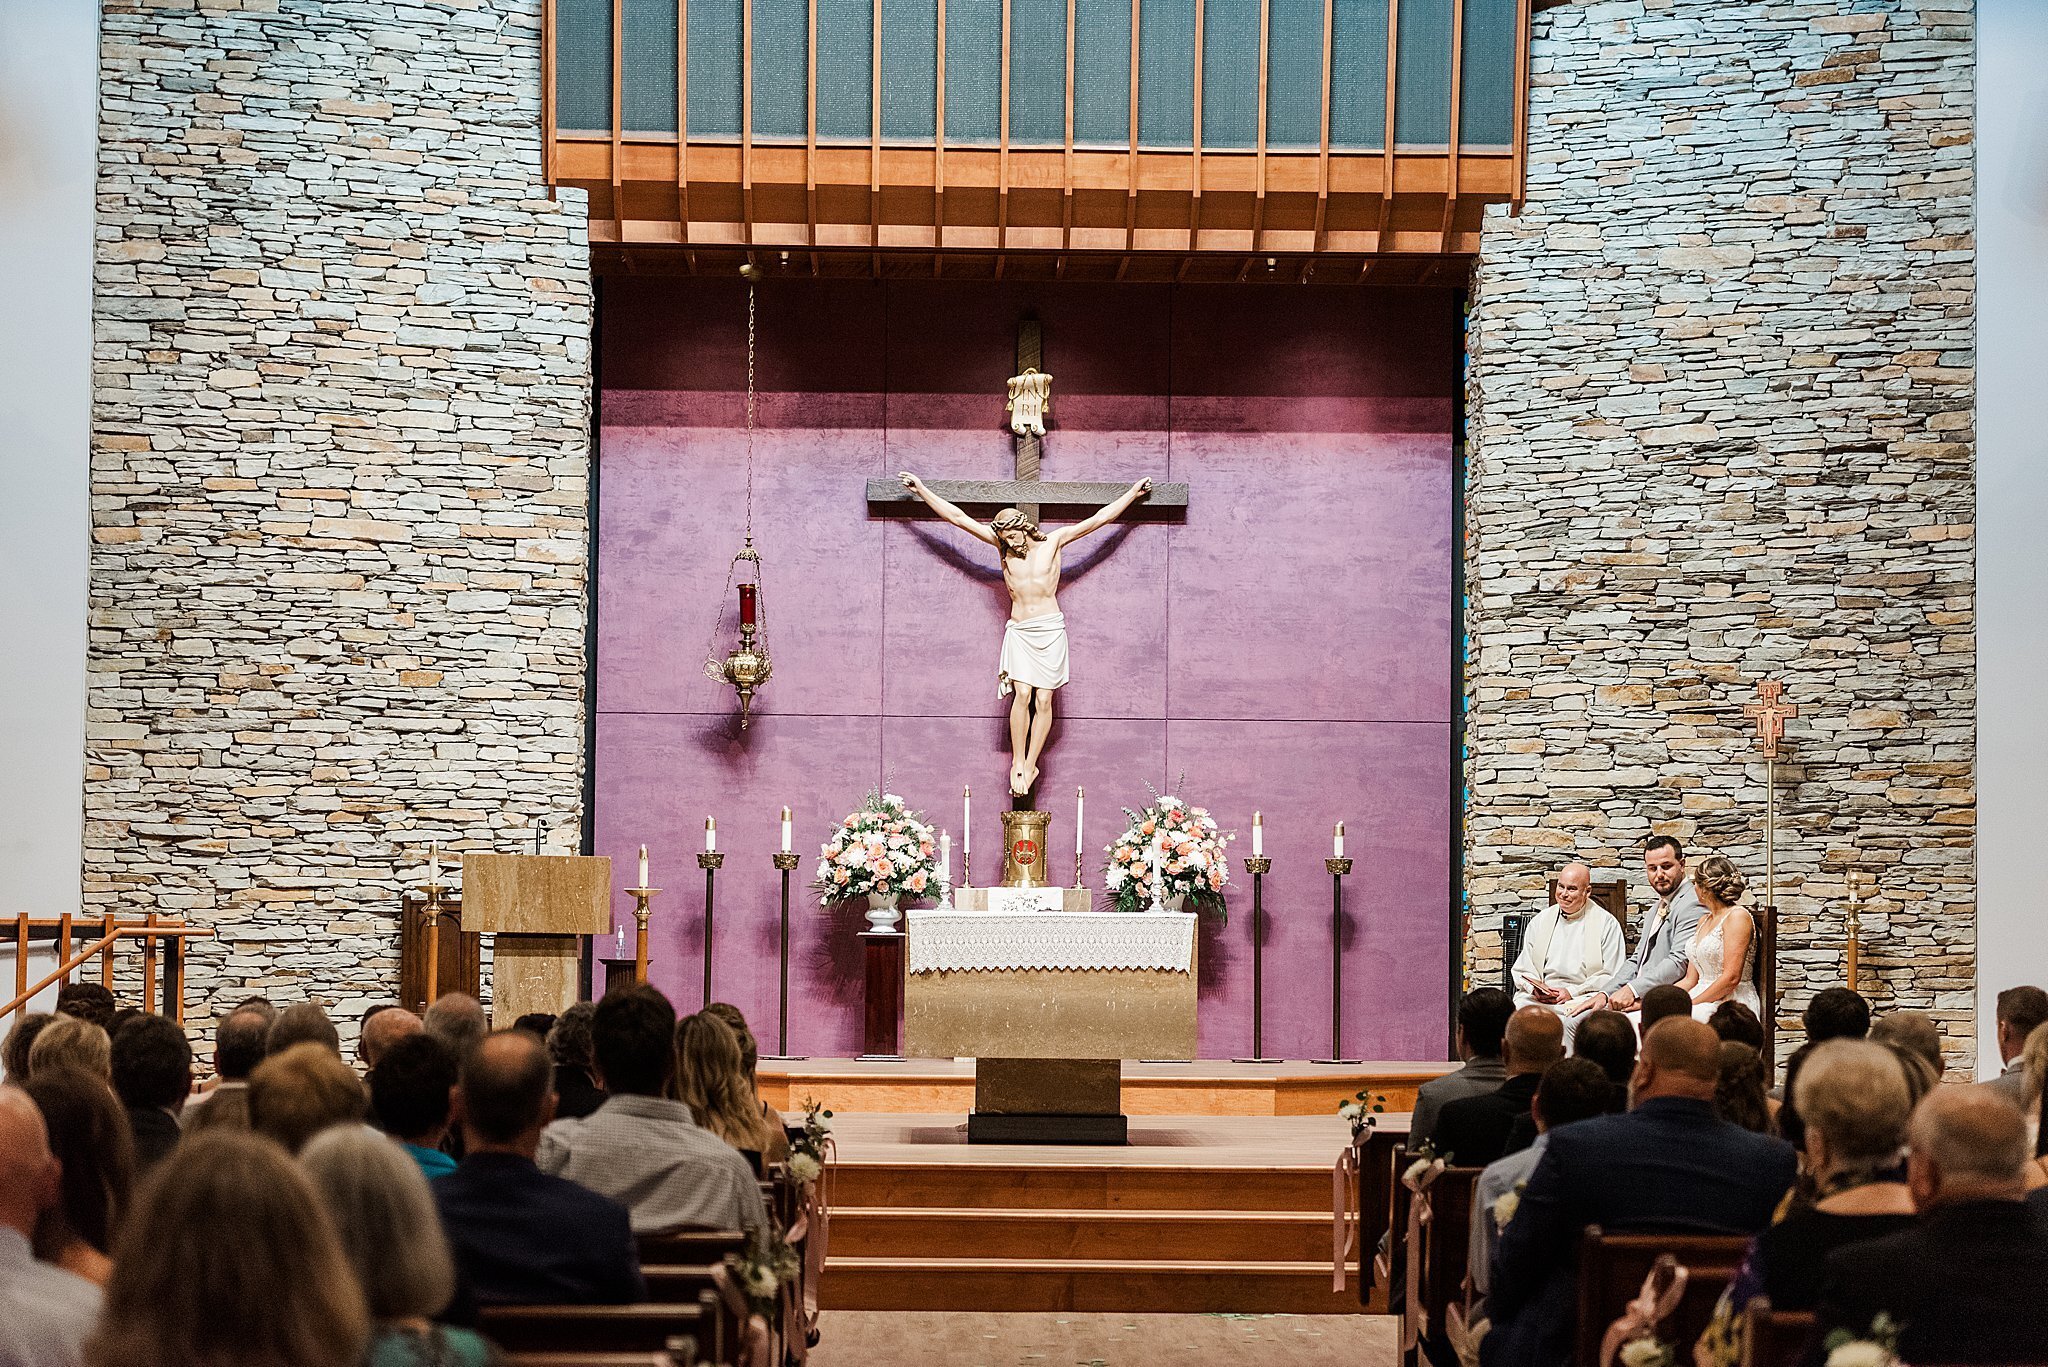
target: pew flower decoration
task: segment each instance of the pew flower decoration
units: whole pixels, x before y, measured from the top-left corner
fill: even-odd
[[[1129,825],[1106,849],[1105,885],[1119,912],[1140,912],[1152,905],[1155,870],[1162,902],[1179,898],[1190,910],[1224,913],[1223,890],[1230,880],[1226,847],[1235,834],[1222,832],[1207,809],[1191,805],[1175,795],[1155,795],[1155,803],[1140,810],[1124,809]]]
[[[1432,1167],[1440,1167],[1449,1162],[1447,1157],[1442,1165],[1438,1161],[1439,1157],[1433,1141],[1426,1141],[1412,1152],[1416,1155],[1404,1171],[1401,1179],[1404,1185],[1414,1188],[1421,1183]]]
[[[1338,1107],[1338,1114],[1350,1124],[1352,1143],[1357,1146],[1378,1125],[1377,1116],[1385,1112],[1386,1098],[1384,1094],[1360,1091],[1351,1099],[1341,1102]]]
[[[1519,1209],[1519,1204],[1527,1182],[1517,1182],[1509,1191],[1505,1192],[1493,1202],[1492,1213],[1497,1229],[1505,1230]]]
[[[826,1109],[816,1099],[807,1099],[803,1106],[804,1116],[801,1134],[792,1140],[789,1167],[790,1175],[800,1183],[812,1183],[822,1174],[825,1156],[825,1147],[832,1128],[831,1122],[832,1112]]]
[[[1826,1367],[1897,1367],[1899,1360],[1897,1353],[1898,1325],[1889,1315],[1881,1312],[1874,1318],[1867,1336],[1858,1336],[1845,1329],[1838,1329],[1829,1334],[1825,1342],[1827,1352]]]
[[[1669,1343],[1651,1336],[1645,1336],[1630,1341],[1622,1346],[1616,1356],[1623,1367],[1677,1367],[1676,1358],[1672,1347]]]
[[[870,792],[860,807],[839,823],[822,847],[814,885],[823,906],[864,897],[917,898],[936,886],[938,874],[935,859],[937,837],[931,825],[893,793]]]
[[[752,1313],[763,1317],[772,1325],[780,1313],[780,1300],[783,1287],[796,1281],[801,1272],[801,1259],[777,1231],[769,1228],[755,1237],[744,1254],[729,1254],[726,1260],[728,1274],[747,1300]]]

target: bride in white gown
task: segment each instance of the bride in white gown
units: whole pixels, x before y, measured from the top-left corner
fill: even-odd
[[[1687,969],[1676,985],[1688,990],[1694,1001],[1693,1015],[1705,1021],[1723,1001],[1734,1000],[1756,1012],[1761,1008],[1754,980],[1755,924],[1753,914],[1740,902],[1747,885],[1731,862],[1716,854],[1700,861],[1694,871],[1695,892],[1704,911],[1686,951]]]

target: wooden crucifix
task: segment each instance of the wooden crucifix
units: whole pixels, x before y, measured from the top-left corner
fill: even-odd
[[[1128,486],[1100,483],[1052,483],[1039,479],[1044,415],[1049,405],[1051,377],[1039,369],[1043,342],[1036,319],[1026,318],[1019,330],[1019,372],[1009,383],[1015,478],[1009,481],[941,481],[928,484],[910,472],[867,484],[870,511],[927,513],[961,529],[996,549],[1011,607],[997,669],[998,696],[1014,694],[1009,717],[1012,753],[1008,788],[1019,806],[1026,806],[1039,774],[1038,761],[1050,732],[1056,691],[1068,681],[1067,632],[1057,601],[1064,547],[1116,520],[1142,500],[1155,507],[1184,511],[1188,498],[1187,485],[1159,485],[1146,478]],[[1048,533],[1037,525],[1041,508],[1086,509],[1078,521]]]

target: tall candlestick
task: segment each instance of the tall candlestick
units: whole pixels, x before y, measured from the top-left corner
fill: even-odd
[[[715,819],[707,816],[705,824],[705,853],[714,853],[716,849]]]
[[[1333,848],[1333,858],[1343,859],[1344,855],[1344,823],[1340,821],[1335,824]]]
[[[792,828],[792,816],[791,809],[787,806],[783,806],[781,814],[781,852],[786,853],[791,851]]]
[[[971,854],[971,786],[963,788],[963,831],[962,848],[963,856]]]
[[[1076,839],[1075,850],[1077,859],[1082,855],[1084,848],[1084,841],[1083,836],[1085,820],[1085,789],[1077,786],[1076,829]]]
[[[639,848],[638,858],[637,881],[636,886],[644,888],[650,886],[649,877],[648,847],[643,843]]]
[[[1255,811],[1252,822],[1252,857],[1256,858],[1263,857],[1263,832],[1262,813]]]

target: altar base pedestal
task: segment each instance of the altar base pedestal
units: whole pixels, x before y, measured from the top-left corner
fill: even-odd
[[[1026,1059],[978,1058],[975,1067],[975,1109],[968,1118],[969,1143],[1096,1145],[1128,1144],[1128,1119],[1121,1111],[1121,1060],[1112,1059]]]

